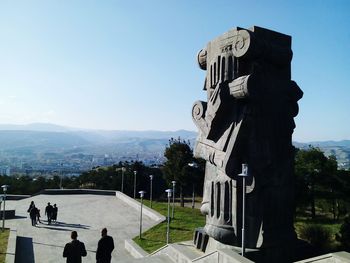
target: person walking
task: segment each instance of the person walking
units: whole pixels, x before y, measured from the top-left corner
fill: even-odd
[[[76,231],[72,231],[71,233],[71,237],[72,241],[66,244],[63,251],[63,258],[67,258],[66,263],[81,263],[82,261],[82,257],[85,257],[87,254],[84,243],[77,240],[78,235]]]
[[[53,205],[52,216],[52,221],[56,223],[57,221],[58,207],[57,208],[56,204]]]
[[[40,218],[41,217],[40,213],[40,209],[37,209],[37,211],[36,218],[37,222],[41,223]]]
[[[111,261],[111,254],[114,249],[114,242],[112,237],[107,235],[107,229],[105,228],[103,228],[101,232],[101,238],[98,242],[98,245],[96,253],[96,263],[110,263]]]
[[[30,210],[29,212],[31,220],[31,222],[32,226],[36,226],[36,222],[38,210],[35,206],[36,205],[33,205]]]
[[[50,203],[49,201],[48,204],[45,209],[45,215],[47,215],[47,218],[48,224],[51,224],[52,216],[53,208]]]
[[[29,214],[30,212],[30,211],[35,204],[34,205],[34,201],[31,201],[30,205],[27,211]]]

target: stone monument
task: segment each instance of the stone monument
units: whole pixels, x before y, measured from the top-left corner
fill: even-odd
[[[196,101],[192,109],[193,120],[199,130],[196,145],[194,150],[195,156],[206,160],[206,166],[203,199],[201,210],[206,216],[206,223],[204,230],[207,235],[221,243],[241,247],[242,237],[242,180],[238,175],[241,171],[242,164],[248,164],[245,210],[245,247],[250,248],[258,248],[262,255],[261,262],[288,262],[293,260],[293,248],[296,238],[293,222],[294,206],[294,148],[292,144],[292,135],[295,125],[293,118],[298,114],[298,100],[302,98],[303,93],[296,83],[291,80],[291,67],[292,53],[290,36],[255,26],[248,29],[234,28],[208,43],[198,54],[198,62],[200,69],[207,71],[203,89],[207,92],[207,101]]]

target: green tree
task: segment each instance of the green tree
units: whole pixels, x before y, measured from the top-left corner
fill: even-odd
[[[333,214],[333,218],[336,219],[340,216],[337,207],[339,207],[338,200],[341,195],[341,187],[342,181],[338,175],[337,166],[337,162],[335,156],[326,157],[320,149],[310,146],[308,149],[298,150],[296,155],[295,162],[296,184],[297,187],[296,192],[296,198],[297,204],[301,207],[308,203],[311,208],[311,216],[314,220],[316,216],[316,199],[318,199],[319,204],[323,200],[324,209],[328,209]]]
[[[328,157],[326,161],[323,165],[323,172],[322,176],[320,180],[321,187],[324,192],[328,193],[328,199],[331,205],[331,211],[333,215],[333,219],[336,220],[339,216],[337,212],[337,207],[339,207],[338,200],[339,195],[340,197],[340,186],[341,182],[338,175],[337,168],[337,161],[335,156],[333,155],[332,155]]]
[[[344,218],[344,221],[340,228],[340,230],[337,236],[338,241],[341,243],[343,249],[347,251],[350,251],[350,216],[348,216]]]
[[[185,170],[185,174],[186,174],[192,178],[190,178],[190,183],[186,185],[184,189],[184,193],[188,194],[192,193],[199,194],[201,195],[203,191],[204,175],[205,171],[205,160],[196,158],[193,158],[193,162],[188,165],[188,166],[184,168]]]
[[[122,178],[122,173],[120,168],[124,168],[124,172],[123,192],[132,197],[134,193],[134,182],[135,176],[134,172],[136,171],[137,178],[136,183],[136,197],[139,197],[139,190],[146,190],[146,196],[150,194],[150,175],[153,174],[153,198],[155,199],[164,193],[165,183],[159,167],[148,167],[143,162],[135,161],[125,162],[120,162],[112,166],[106,167],[96,167],[89,171],[83,173],[76,179],[72,180],[71,185],[80,183],[80,187],[110,190],[121,190]]]
[[[193,152],[190,146],[190,143],[180,139],[181,138],[175,139],[171,138],[169,141],[169,145],[166,147],[164,155],[167,159],[163,167],[164,174],[168,185],[171,185],[171,181],[175,180],[180,193],[180,200],[181,206],[184,206],[184,191],[188,185],[192,186],[192,182],[193,178],[189,173],[190,169],[188,169],[189,163],[193,163]]]
[[[349,210],[350,196],[350,171],[342,170],[337,170],[335,180],[336,178],[336,185],[334,186],[336,198],[335,205],[337,211],[336,213],[336,217],[337,221],[341,216],[343,216],[347,214]]]
[[[315,206],[316,185],[319,180],[321,175],[324,168],[324,163],[328,160],[320,149],[310,146],[308,150],[298,150],[296,155],[295,162],[295,171],[297,178],[297,189],[296,193],[304,196],[300,197],[296,196],[298,201],[303,200],[305,196],[311,207],[311,217],[314,218],[316,217],[316,204]],[[306,191],[306,192],[301,193],[299,187]]]

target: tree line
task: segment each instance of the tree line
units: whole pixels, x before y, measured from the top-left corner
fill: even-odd
[[[110,167],[96,167],[89,171],[84,172],[78,177],[60,177],[56,175],[50,178],[44,177],[33,178],[28,176],[0,176],[0,185],[6,184],[10,185],[8,193],[17,194],[34,194],[44,189],[57,189],[62,185],[65,189],[88,188],[121,191],[123,177],[123,193],[133,197],[135,173],[136,173],[136,192],[143,190],[147,192],[146,198],[150,190],[150,175],[153,175],[152,186],[153,199],[165,198],[164,190],[172,187],[172,181],[176,181],[176,192],[183,206],[185,196],[196,195],[202,195],[205,166],[205,161],[194,157],[190,142],[179,139],[170,138],[164,152],[167,161],[162,166],[147,166],[140,161],[120,162]],[[338,219],[348,213],[350,209],[350,171],[337,169],[337,162],[334,156],[327,156],[318,148],[311,146],[307,149],[296,149],[295,154],[295,204],[296,212],[306,212],[310,218],[314,218],[319,214],[331,214],[334,219]]]
[[[308,215],[313,219],[318,215],[322,215],[329,214],[336,220],[345,215],[350,211],[350,171],[338,169],[336,157],[332,155],[327,157],[319,148],[309,146],[309,149],[297,149],[295,157],[296,199],[296,208],[297,212],[307,211]]]

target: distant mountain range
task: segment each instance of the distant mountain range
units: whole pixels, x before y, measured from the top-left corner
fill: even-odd
[[[20,131],[43,132],[51,132],[72,134],[76,134],[85,138],[89,140],[96,141],[103,140],[111,140],[129,137],[156,139],[165,138],[170,139],[171,137],[178,136],[185,139],[195,137],[196,133],[193,131],[182,130],[174,131],[164,131],[148,130],[142,131],[120,130],[97,130],[73,128],[69,127],[61,126],[53,124],[41,123],[31,123],[33,124],[22,125],[4,124],[0,124],[0,131]]]
[[[196,132],[183,130],[173,131],[123,131],[117,130],[113,131],[101,130],[87,130],[71,128],[50,124],[38,123],[26,125],[0,125],[0,166],[23,167],[23,164],[33,167],[46,167],[48,164],[57,166],[60,163],[72,163],[74,158],[75,167],[79,165],[77,158],[82,159],[81,166],[88,167],[88,163],[95,165],[109,164],[113,162],[132,160],[140,160],[152,163],[158,163],[162,162],[165,148],[168,143],[170,138],[180,138],[190,142],[193,146],[196,135]]]
[[[51,153],[68,155],[69,154],[78,154],[101,155],[105,154],[134,156],[139,155],[162,155],[167,144],[170,138],[180,138],[190,142],[193,147],[198,132],[185,130],[171,131],[141,131],[113,130],[109,131],[105,130],[92,130],[71,128],[52,124],[40,123],[32,123],[34,124],[22,125],[0,124],[0,162],[3,157],[31,155],[34,159],[39,154]],[[350,140],[343,140],[341,141],[318,141],[306,143],[292,142],[298,148],[306,148],[310,145],[317,147],[324,151],[327,156],[332,154],[336,156],[340,167],[350,168]]]

